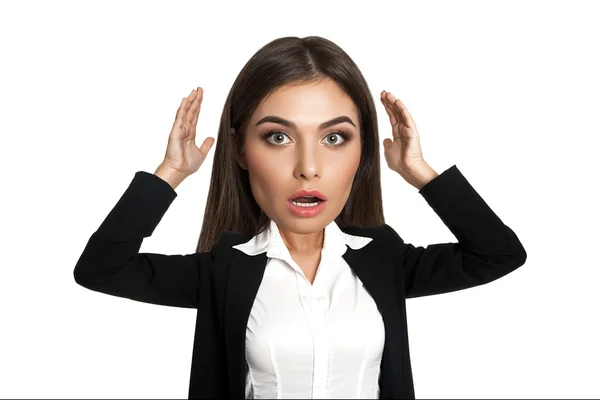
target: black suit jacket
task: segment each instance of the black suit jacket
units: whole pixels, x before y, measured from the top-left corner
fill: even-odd
[[[74,278],[77,283],[91,290],[153,304],[197,309],[189,391],[189,398],[244,398],[246,365],[244,353],[247,321],[266,266],[266,252],[251,257],[231,246],[249,241],[250,236],[224,230],[210,251],[184,255],[168,255],[139,252],[143,239],[151,235],[177,194],[169,184],[152,174],[140,170],[115,206],[88,242],[74,269]],[[380,398],[415,398],[409,351],[405,299],[454,291],[488,283],[509,273],[525,263],[526,251],[514,232],[499,219],[454,165],[424,186],[419,192],[456,237],[459,243],[441,243],[418,248],[406,242],[387,224],[363,228],[343,228],[346,233],[374,238],[371,242],[359,250],[348,248],[343,257],[362,282],[376,303],[384,321],[385,341],[380,370]]]

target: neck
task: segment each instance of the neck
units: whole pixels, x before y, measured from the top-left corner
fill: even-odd
[[[316,232],[304,233],[299,233],[286,230],[278,227],[280,235],[284,243],[290,252],[291,253],[307,253],[320,252],[324,243],[324,228]]]

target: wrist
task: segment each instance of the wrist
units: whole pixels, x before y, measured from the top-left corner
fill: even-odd
[[[423,171],[417,180],[416,189],[420,190],[426,185],[434,179],[440,175],[434,170],[430,167],[429,168],[429,169]]]
[[[413,186],[419,190],[420,190],[426,185],[434,179],[440,175],[430,166],[424,162],[423,163],[406,171],[405,175],[408,177],[404,178]]]
[[[169,166],[161,163],[154,173],[157,176],[162,179],[166,182],[174,189],[186,178],[186,175],[177,170],[176,170]]]

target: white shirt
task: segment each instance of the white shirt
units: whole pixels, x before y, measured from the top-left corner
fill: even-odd
[[[358,250],[374,239],[346,234],[332,221],[325,229],[321,259],[313,284],[308,281],[303,272],[291,256],[280,235],[276,224],[272,220],[268,228],[245,243],[232,247],[252,256],[265,252],[268,258],[264,275],[252,308],[247,325],[245,354],[248,370],[246,376],[246,399],[313,398],[378,398],[380,365],[385,337],[383,321],[376,304],[359,279],[342,257],[348,246]]]

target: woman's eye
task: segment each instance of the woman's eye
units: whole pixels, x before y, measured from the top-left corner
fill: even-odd
[[[325,138],[328,144],[331,144],[335,146],[339,146],[347,140],[347,134],[340,132],[333,132],[328,134]],[[270,143],[277,145],[284,144],[287,142],[282,142],[283,138],[288,137],[288,135],[282,132],[269,132],[263,136]],[[339,138],[341,138],[341,144]],[[336,136],[338,137],[336,140]],[[273,140],[269,139],[273,138]]]
[[[346,139],[345,134],[337,132],[332,133],[328,134],[326,138],[328,143],[339,145],[340,145],[340,140],[338,139],[334,139],[333,143],[330,139],[333,138],[337,137],[336,136],[342,139],[341,143],[344,143]]]
[[[270,132],[265,136],[268,141],[276,145],[282,144],[282,142],[280,141],[283,137],[287,137],[288,136],[284,133],[280,132]],[[274,142],[268,139],[275,138],[276,138],[277,142],[274,143]]]

